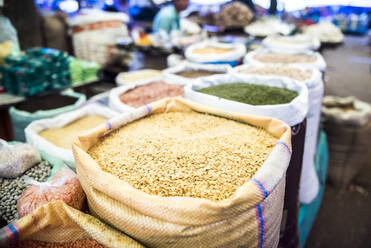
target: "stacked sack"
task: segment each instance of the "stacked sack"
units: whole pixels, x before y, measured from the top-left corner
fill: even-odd
[[[340,188],[345,188],[349,186],[354,178],[366,164],[369,153],[371,129],[371,104],[359,100],[353,97],[347,97],[325,96],[322,111],[324,128],[327,134],[329,142],[330,159],[328,177],[332,184]]]

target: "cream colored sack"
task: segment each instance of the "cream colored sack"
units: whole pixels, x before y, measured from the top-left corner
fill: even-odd
[[[32,240],[55,243],[61,243],[72,242],[77,240],[92,239],[107,247],[116,248],[139,248],[143,246],[126,235],[112,228],[95,218],[71,207],[61,201],[56,201],[43,205],[36,209],[33,213],[22,218],[0,229],[0,247],[14,247],[22,240]]]
[[[291,157],[291,128],[283,122],[276,119],[232,113],[210,108],[181,98],[166,98],[117,117],[97,127],[84,135],[78,137],[73,146],[78,176],[87,196],[90,209],[100,218],[149,247],[276,247],[278,243],[284,196],[285,182],[285,173]],[[233,196],[222,201],[215,202],[205,199],[186,197],[164,197],[147,194],[134,188],[124,181],[109,173],[102,171],[98,164],[85,152],[98,141],[101,136],[128,123],[153,113],[169,112],[171,111],[194,111],[207,113],[232,119],[258,126],[263,128],[279,139],[267,160],[254,176],[237,190]]]

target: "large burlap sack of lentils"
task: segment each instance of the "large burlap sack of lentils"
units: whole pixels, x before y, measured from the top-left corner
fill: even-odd
[[[77,173],[87,197],[89,206],[92,212],[108,223],[131,236],[145,245],[151,247],[276,247],[278,243],[283,204],[285,184],[285,173],[291,157],[291,134],[289,125],[276,119],[233,113],[211,108],[180,98],[166,98],[121,115],[77,138],[73,145]],[[132,157],[131,162],[112,161],[113,156],[119,159]],[[229,163],[229,159],[238,160],[243,153],[244,158],[238,162]],[[110,144],[110,138],[119,138],[116,142]],[[99,152],[101,145],[106,146],[107,150]],[[239,142],[239,147],[233,146],[234,142]],[[220,157],[221,153],[225,158]]]
[[[144,247],[126,235],[121,232],[116,230],[90,215],[84,213],[69,206],[61,201],[55,201],[37,208],[33,213],[23,217],[12,223],[0,229],[0,247],[36,248],[43,247],[61,248],[80,247],[98,248],[111,247],[120,248],[124,247],[137,248]]]

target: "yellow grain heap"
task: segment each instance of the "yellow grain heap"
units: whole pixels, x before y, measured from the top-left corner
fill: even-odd
[[[84,117],[83,117],[72,122],[63,127],[59,128],[47,129],[40,132],[38,134],[45,139],[58,147],[66,149],[71,149],[74,138],[82,131],[90,129],[102,123],[108,119],[98,115],[89,115]]]
[[[104,137],[88,151],[104,171],[114,174],[134,187],[149,194],[164,196],[183,196],[203,198],[218,201],[228,198],[241,186],[251,178],[265,161],[276,143],[277,139],[262,129],[232,120],[195,112],[171,112],[155,114],[126,125]]]
[[[192,51],[196,54],[221,54],[233,51],[233,48],[227,48],[211,46],[207,46],[209,47],[197,48]]]

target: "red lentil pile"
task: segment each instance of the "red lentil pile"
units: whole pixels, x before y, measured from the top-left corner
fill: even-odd
[[[182,96],[184,95],[184,91],[182,86],[169,84],[161,81],[156,82],[136,87],[120,95],[120,99],[123,103],[128,105],[132,107],[139,107],[166,97],[171,97]]]

